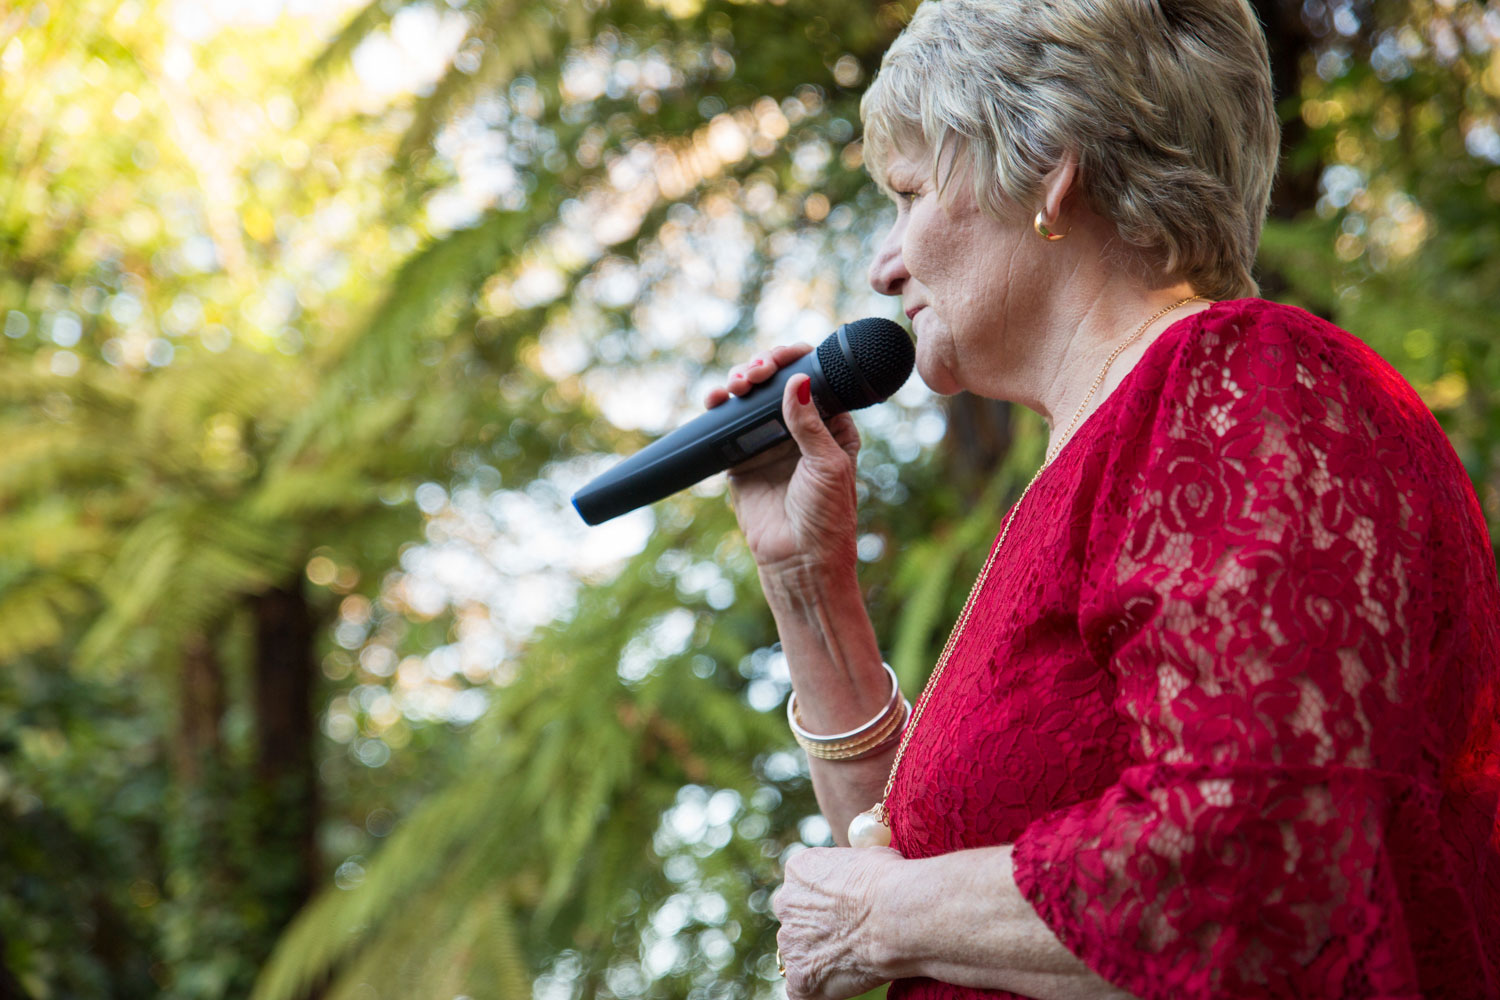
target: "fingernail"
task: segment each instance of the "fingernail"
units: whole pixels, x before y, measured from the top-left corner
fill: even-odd
[[[754,368],[762,365],[763,363],[762,361],[757,359],[758,360],[754,360],[750,363],[750,367]]]
[[[798,400],[801,405],[808,405],[811,401],[810,378],[800,383],[797,389],[797,394]]]

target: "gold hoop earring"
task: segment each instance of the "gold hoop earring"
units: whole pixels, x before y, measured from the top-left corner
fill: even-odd
[[[1034,229],[1040,236],[1050,242],[1054,242],[1063,239],[1071,230],[1071,226],[1068,231],[1061,233],[1054,233],[1044,221],[1044,210],[1037,212],[1034,222]]]

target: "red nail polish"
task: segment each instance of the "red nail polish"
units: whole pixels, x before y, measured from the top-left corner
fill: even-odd
[[[797,394],[798,400],[801,405],[808,405],[811,401],[810,379],[800,383],[797,389]]]

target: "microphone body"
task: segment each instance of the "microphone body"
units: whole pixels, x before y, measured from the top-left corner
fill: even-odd
[[[741,397],[733,397],[661,438],[591,481],[572,496],[573,505],[585,522],[593,526],[666,497],[760,453],[791,437],[782,415],[782,399],[787,380],[800,373],[810,376],[812,398],[823,419],[884,400],[904,383],[914,363],[914,349],[902,328],[884,319],[866,319],[843,325],[814,350]]]

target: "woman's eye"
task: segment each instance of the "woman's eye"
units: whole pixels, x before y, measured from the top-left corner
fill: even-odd
[[[898,204],[903,207],[908,206],[914,201],[917,196],[917,192],[911,191],[906,191],[896,190],[892,192]]]

